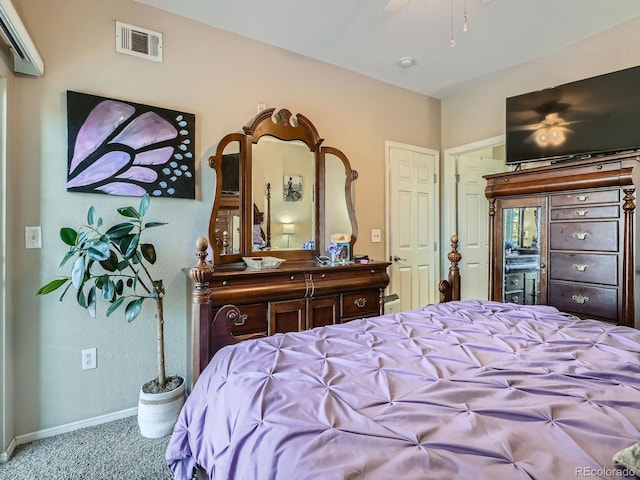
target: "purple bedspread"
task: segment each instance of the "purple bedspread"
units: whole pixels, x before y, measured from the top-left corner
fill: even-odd
[[[549,307],[527,307],[492,302],[464,301],[429,306],[421,309],[245,342],[219,351],[198,380],[181,413],[165,457],[176,479],[189,479],[196,462],[215,480],[298,479],[432,479],[530,479],[625,478],[611,460],[614,453],[640,440],[640,331],[594,321],[580,320]]]

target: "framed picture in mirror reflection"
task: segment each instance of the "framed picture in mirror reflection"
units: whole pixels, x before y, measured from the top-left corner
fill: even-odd
[[[302,198],[302,175],[287,174],[289,175],[284,175],[283,182],[283,197],[284,201],[300,201]]]

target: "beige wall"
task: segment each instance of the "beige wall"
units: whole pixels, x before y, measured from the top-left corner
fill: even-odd
[[[2,399],[5,413],[0,419],[3,436],[0,452],[7,448],[6,436],[20,435],[136,406],[139,385],[155,375],[154,333],[150,310],[130,325],[120,317],[92,319],[69,298],[60,303],[55,295],[39,299],[32,296],[37,287],[58,274],[57,265],[65,250],[57,237],[60,226],[81,224],[91,204],[105,217],[116,207],[137,203],[136,199],[99,195],[66,193],[66,132],[65,91],[72,90],[196,113],[198,165],[198,199],[192,200],[153,199],[148,218],[170,222],[153,234],[167,291],[167,363],[169,373],[185,373],[185,309],[188,298],[185,278],[180,269],[193,264],[194,239],[206,232],[213,176],[204,161],[225,133],[238,130],[255,113],[257,103],[303,113],[314,122],[326,144],[342,149],[360,174],[356,187],[357,215],[361,234],[355,250],[382,259],[384,244],[370,244],[368,231],[384,227],[384,145],[385,139],[437,149],[450,148],[504,133],[504,97],[634,65],[640,64],[640,20],[635,20],[554,55],[489,77],[484,84],[442,100],[442,116],[439,101],[303,57],[240,38],[127,0],[13,0],[46,63],[44,78],[9,78],[11,131],[7,142],[11,153],[7,167],[8,228],[5,246],[8,252],[7,321],[2,330],[11,334],[0,345],[0,379],[9,396]],[[114,53],[115,19],[164,33],[164,63],[150,62]],[[44,240],[43,250],[24,250],[23,230],[26,225],[42,225]],[[81,372],[80,350],[98,347],[98,369]]]
[[[57,267],[65,249],[57,237],[60,226],[80,226],[90,205],[95,205],[100,215],[107,216],[118,206],[137,205],[137,199],[65,192],[67,143],[65,92],[71,90],[195,113],[198,158],[198,200],[153,199],[148,219],[170,222],[153,232],[167,293],[167,372],[185,374],[186,356],[185,311],[187,299],[186,280],[180,269],[194,264],[194,240],[206,232],[211,201],[213,175],[205,161],[219,139],[228,132],[237,131],[255,112],[258,103],[302,113],[314,122],[326,144],[343,150],[361,175],[356,184],[360,237],[355,251],[383,258],[383,244],[369,244],[369,229],[384,227],[384,140],[391,140],[440,149],[440,101],[217,30],[128,0],[17,0],[13,1],[46,63],[44,78],[17,78],[15,96],[20,106],[12,139],[16,154],[10,159],[13,176],[10,188],[12,218],[9,231],[13,269],[10,273],[14,308],[8,324],[14,331],[15,384],[12,390],[16,436],[137,406],[138,386],[155,375],[154,325],[150,308],[131,325],[118,315],[105,320],[103,308],[95,321],[74,304],[72,296],[59,303],[56,295],[34,299],[33,291],[59,273]],[[114,53],[115,19],[164,33],[164,63],[156,63]],[[43,250],[24,250],[23,230],[25,225],[42,225]],[[80,366],[81,348],[98,348],[98,369],[82,372]]]

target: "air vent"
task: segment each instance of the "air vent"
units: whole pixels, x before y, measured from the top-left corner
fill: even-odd
[[[116,21],[116,52],[130,55],[155,61],[162,62],[162,34],[158,32],[153,31]]]

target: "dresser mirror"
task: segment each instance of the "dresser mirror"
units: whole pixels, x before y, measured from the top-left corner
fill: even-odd
[[[527,305],[534,305],[539,303],[541,258],[539,241],[540,217],[540,207],[518,207],[516,208],[504,208],[502,212],[504,229],[503,234],[503,255],[504,285],[502,301]]]
[[[209,238],[216,240],[211,245],[218,258],[233,255],[238,256],[241,252],[243,237],[240,202],[242,187],[242,168],[241,164],[243,151],[242,136],[238,134],[230,134],[223,138],[217,147],[217,154],[209,159],[210,165],[216,172],[215,192],[219,192],[217,199],[218,209],[215,216],[212,216],[209,227]],[[218,158],[217,163],[212,160]]]
[[[355,209],[354,186],[353,182],[357,177],[357,172],[351,169],[348,159],[339,150],[328,147],[322,147],[324,166],[324,178],[325,204],[323,208],[325,212],[325,235],[324,241],[325,245],[333,241],[338,242],[348,241],[349,234],[357,239],[357,224],[353,213]]]
[[[252,148],[252,199],[255,206],[253,221],[254,229],[252,247],[254,252],[266,250],[302,250],[305,243],[314,241],[316,225],[315,191],[316,161],[315,156],[304,143],[297,141],[284,141],[268,136],[263,136]]]
[[[357,231],[353,202],[353,182],[357,177],[357,172],[351,169],[348,159],[339,149],[321,146],[323,141],[312,123],[301,114],[293,115],[287,110],[266,109],[259,113],[244,126],[242,133],[233,133],[226,136],[217,144],[216,153],[209,160],[209,164],[216,172],[214,203],[209,225],[209,239],[212,246],[214,265],[241,262],[243,257],[268,255],[290,260],[314,259],[324,253],[329,242],[336,241],[349,243],[349,252],[353,252]]]

